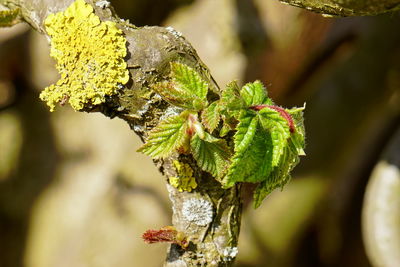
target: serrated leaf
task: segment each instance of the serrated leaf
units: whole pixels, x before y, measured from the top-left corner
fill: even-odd
[[[288,111],[289,115],[290,113],[296,129],[295,133],[292,133],[291,138],[290,140],[292,145],[291,146],[295,152],[296,150],[298,155],[305,155],[304,149],[305,145],[305,131],[303,117],[303,113],[304,107],[300,108],[293,108]]]
[[[224,137],[225,136],[232,130],[234,130],[234,127],[231,127],[229,123],[228,123],[226,119],[224,119],[223,122],[219,135],[220,137]]]
[[[274,138],[275,142],[274,147],[274,158],[277,158],[277,155],[281,153],[278,164],[274,166],[273,170],[266,180],[259,184],[254,193],[254,207],[257,208],[268,194],[278,187],[283,187],[290,179],[290,172],[299,163],[299,155],[304,155],[304,137],[305,133],[303,121],[302,108],[295,108],[287,111],[290,115],[293,121],[295,132],[290,132],[288,121],[280,115],[280,119],[278,116],[279,112],[272,109],[265,108],[259,112],[261,122],[265,128],[270,130],[271,134],[276,133]],[[279,153],[277,151],[279,147]]]
[[[170,81],[163,81],[165,82],[160,82],[153,85],[152,88],[155,92],[159,94],[165,100],[171,104],[180,107],[187,109],[194,109],[194,104],[193,106],[194,101],[198,98],[193,94],[191,94],[183,90],[176,86],[174,86],[174,83]]]
[[[236,81],[233,81],[228,84],[222,92],[220,101],[220,105],[225,109],[232,110],[238,110],[240,109],[245,108],[245,104],[243,100],[240,95],[240,90],[238,86]]]
[[[180,89],[188,93],[193,94],[200,98],[200,99],[205,100],[208,92],[208,85],[194,69],[184,64],[177,62],[171,62],[171,75],[173,79],[177,84]]]
[[[177,149],[185,143],[185,141],[188,137],[187,132],[187,128],[188,122],[186,117],[181,115],[169,117],[162,121],[149,132],[149,135],[144,145],[137,150],[156,159],[159,158],[164,158],[168,156]]]
[[[304,137],[300,134],[297,132],[291,135],[290,141],[289,144],[291,150],[292,148],[292,152],[300,156],[304,156],[305,155],[304,148]]]
[[[194,158],[201,169],[210,173],[215,177],[219,178],[223,176],[225,173],[229,164],[230,152],[225,140],[215,138],[210,135],[206,133],[205,141],[196,134],[192,137],[191,142],[191,150]]]
[[[239,123],[236,129],[237,131],[235,134],[234,138],[235,152],[238,153],[242,152],[244,149],[245,151],[251,142],[256,132],[258,124],[258,120],[257,116],[253,113],[249,111],[242,111],[241,115],[239,118]]]
[[[268,100],[267,93],[266,89],[260,81],[256,81],[252,83],[247,83],[246,85],[241,88],[240,94],[243,99],[248,107],[251,106],[257,105],[264,104],[265,101]]]
[[[260,182],[266,179],[272,170],[272,139],[270,133],[260,127],[258,127],[254,137],[248,146],[240,151],[235,153],[232,159],[232,163],[228,170],[227,174],[223,181],[224,187],[229,187],[238,182],[251,182],[253,183]]]
[[[282,157],[282,160],[280,165],[274,168],[273,172],[269,175],[267,179],[260,183],[255,190],[253,195],[254,201],[254,209],[260,206],[265,197],[275,189],[280,187],[282,188],[290,179],[290,173],[293,168],[298,164],[299,160],[298,156],[291,151],[288,147],[286,147]]]
[[[219,108],[218,102],[212,102],[207,108],[203,110],[201,114],[201,118],[202,122],[205,127],[210,133],[213,132],[218,125],[220,120],[220,116],[218,108]]]
[[[291,135],[289,126],[286,120],[282,117],[278,111],[268,108],[264,108],[258,112],[261,125],[266,130],[270,132],[272,138],[273,152],[272,162],[272,166],[276,166],[279,164],[282,155],[286,146],[288,146],[288,140]]]

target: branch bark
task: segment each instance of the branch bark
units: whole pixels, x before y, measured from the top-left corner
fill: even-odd
[[[364,198],[362,215],[363,237],[367,254],[371,262],[375,266],[396,266],[400,265],[400,256],[398,252],[400,249],[400,128],[398,128],[386,147],[385,152],[381,159],[374,168],[369,180]]]
[[[208,96],[213,99],[218,97],[218,87],[207,68],[199,58],[196,52],[181,34],[173,30],[159,27],[148,27],[138,28],[125,21],[118,18],[111,6],[96,5],[97,0],[87,0],[94,8],[97,15],[103,20],[113,20],[124,33],[127,39],[128,53],[127,59],[131,80],[118,94],[111,97],[104,104],[87,107],[83,111],[89,112],[100,112],[111,118],[118,117],[127,122],[133,131],[143,139],[169,109],[173,108],[156,94],[152,94],[149,88],[152,83],[164,80],[169,73],[169,61],[179,61],[196,69],[205,79],[211,83],[214,91]],[[173,216],[173,223],[177,230],[185,233],[191,242],[186,250],[172,244],[169,248],[165,266],[231,266],[236,255],[241,213],[240,187],[236,186],[227,190],[222,189],[219,183],[210,175],[200,170],[191,156],[175,154],[166,160],[155,161],[155,164],[165,176],[177,176],[172,161],[178,158],[182,162],[189,164],[194,171],[198,186],[194,192],[180,192],[165,181],[172,202]],[[65,10],[74,0],[0,0],[0,4],[10,8],[21,8],[21,17],[35,30],[46,35],[43,22],[49,14]],[[211,206],[212,214],[211,222],[206,224],[196,222],[196,216],[203,216],[200,212],[189,220],[184,208],[188,203],[206,203]]]
[[[400,10],[400,0],[279,0],[280,2],[294,6],[302,8],[315,12],[330,16],[338,16],[342,17],[353,16],[372,16],[393,11]]]

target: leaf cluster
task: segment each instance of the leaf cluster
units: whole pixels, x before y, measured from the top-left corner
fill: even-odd
[[[180,63],[172,62],[169,80],[155,84],[152,89],[169,103],[183,109],[183,113],[166,118],[150,131],[146,143],[138,150],[154,158],[164,158],[177,151],[191,153],[200,168],[204,171],[211,173],[226,189],[240,182],[259,183],[254,193],[254,206],[258,207],[266,196],[275,188],[282,187],[290,180],[290,172],[299,161],[299,156],[304,154],[305,136],[302,112],[304,108],[285,109],[274,104],[267,94],[267,90],[260,81],[249,83],[240,88],[236,82],[230,82],[222,92],[219,100],[208,104],[207,97],[209,85],[194,69]],[[234,130],[232,146],[229,146],[223,137]]]

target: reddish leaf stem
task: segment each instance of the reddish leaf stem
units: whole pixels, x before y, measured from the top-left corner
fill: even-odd
[[[259,111],[265,108],[273,109],[273,110],[277,111],[280,115],[282,117],[287,121],[289,127],[289,131],[292,133],[296,132],[295,131],[295,126],[292,118],[290,114],[284,109],[278,106],[262,104],[260,105],[251,106],[250,109],[257,111]]]

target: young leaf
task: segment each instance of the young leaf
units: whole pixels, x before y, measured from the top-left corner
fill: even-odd
[[[237,128],[237,131],[234,137],[235,153],[232,159],[232,163],[228,170],[227,174],[223,181],[224,186],[227,187],[233,186],[237,182],[259,182],[266,178],[271,169],[272,149],[272,142],[270,134],[259,126],[258,118],[256,114],[250,111],[242,111]]]
[[[195,95],[199,98],[205,100],[208,92],[208,85],[195,70],[188,66],[184,64],[177,62],[171,62],[171,75],[173,79],[177,84],[178,88],[191,94]]]
[[[205,140],[201,139],[197,134],[193,136],[190,142],[191,146],[191,150],[194,158],[201,169],[210,173],[214,176],[219,178],[224,175],[229,164],[230,152],[225,140],[215,138],[210,135],[207,132]]]
[[[195,96],[195,95],[185,91],[176,86],[174,86],[173,82],[167,81],[163,81],[165,82],[160,82],[153,85],[152,88],[155,92],[159,94],[165,100],[171,104],[175,106],[181,107],[187,109],[194,109],[194,107],[193,102],[196,100],[197,96]]]
[[[234,130],[234,126],[233,128],[227,121],[227,119],[223,119],[223,123],[220,131],[219,136],[222,137],[226,136],[229,132],[229,131]]]
[[[264,102],[268,100],[266,89],[260,81],[256,81],[252,83],[248,83],[241,89],[240,94],[244,100],[246,105],[249,107],[250,106],[264,104]]]
[[[254,209],[260,206],[264,198],[271,192],[275,189],[279,187],[283,187],[290,179],[290,173],[293,168],[298,164],[299,160],[298,156],[291,151],[288,147],[286,147],[282,157],[281,164],[274,168],[273,172],[269,175],[267,179],[260,183],[257,187],[254,192]]]
[[[225,187],[229,187],[238,182],[260,182],[266,179],[272,170],[272,139],[270,134],[259,126],[253,139],[247,147],[239,152],[236,152],[232,159],[232,163],[228,170],[227,174],[223,181]]]
[[[305,131],[303,117],[303,113],[304,107],[300,108],[295,108],[288,110],[288,113],[291,114],[292,119],[294,123],[294,126],[296,130],[291,136],[290,142],[291,144],[291,148],[294,148],[295,153],[299,155],[305,155],[304,149],[305,145]]]
[[[297,132],[292,134],[290,140],[289,145],[292,150],[292,152],[300,156],[304,156],[305,155],[304,148],[304,137],[299,133]]]
[[[273,149],[272,165],[277,166],[280,161],[285,148],[288,144],[287,142],[291,135],[289,126],[287,121],[282,117],[278,111],[268,108],[264,108],[258,112],[259,116],[260,122],[263,128],[271,133]]]
[[[240,116],[239,119],[239,123],[236,130],[237,130],[234,137],[235,153],[240,153],[245,150],[246,150],[250,143],[251,143],[254,136],[255,135],[258,124],[258,119],[255,115],[255,114],[249,111],[242,111]]]
[[[239,110],[245,108],[245,104],[243,100],[240,95],[240,90],[238,86],[236,81],[231,81],[222,92],[220,101],[219,102],[221,107],[230,111],[237,110]]]
[[[218,125],[220,120],[220,116],[218,108],[219,108],[218,102],[216,101],[212,103],[211,103],[207,108],[202,111],[201,116],[202,122],[205,127],[210,133],[213,132]]]
[[[162,121],[150,131],[149,135],[146,142],[143,146],[138,149],[138,151],[150,156],[155,159],[159,158],[163,158],[168,156],[178,148],[183,145],[188,136],[186,132],[188,123],[187,117],[181,115],[169,117]]]

